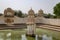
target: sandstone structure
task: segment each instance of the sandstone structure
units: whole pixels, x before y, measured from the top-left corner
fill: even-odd
[[[38,16],[36,18],[34,14],[35,14],[34,10],[32,9],[31,8],[28,12],[28,16],[24,18],[20,18],[14,15],[14,10],[10,8],[8,8],[4,10],[4,15],[0,16],[0,29],[12,29],[25,28],[29,28],[27,30],[31,32],[29,32],[27,33],[30,34],[28,33],[33,34],[34,32],[35,35],[35,31],[31,31],[30,31],[32,27],[34,28],[31,30],[35,30],[35,27],[41,26],[41,24],[45,24],[49,25],[60,26],[60,19],[48,19],[43,17],[43,13],[44,13],[42,9],[38,10]],[[32,32],[33,32],[33,33],[29,33]],[[11,26],[12,25],[14,26]],[[29,26],[30,26],[31,27],[29,27]]]
[[[35,19],[34,12],[31,8],[28,12],[27,23],[26,22],[27,26],[27,35],[34,35],[36,31],[35,32],[36,28]]]
[[[5,19],[4,20],[7,25],[11,25],[14,21],[14,11],[10,8],[8,8],[4,10],[4,17]]]

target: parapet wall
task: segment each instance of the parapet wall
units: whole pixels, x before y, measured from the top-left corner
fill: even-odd
[[[54,19],[42,18],[35,18],[35,23],[40,23],[47,24],[60,26],[60,19]],[[19,24],[23,23],[26,23],[27,22],[27,18],[16,18],[15,21],[15,23],[21,23]]]
[[[60,26],[60,19],[50,19],[44,18],[42,19],[37,21],[38,23],[42,23],[46,24],[55,25]]]
[[[35,19],[35,23],[40,23],[47,24],[60,26],[60,19],[54,19],[42,18],[38,17],[36,18]],[[14,24],[25,24],[27,22],[27,18],[22,18],[14,17]],[[5,24],[4,19],[4,17],[0,17],[0,24]]]
[[[35,18],[35,23],[40,23],[47,24],[60,26],[60,19],[54,19],[42,18]],[[20,18],[17,19],[16,17],[15,22],[16,23],[26,23],[27,22],[27,18],[22,18],[18,19]]]

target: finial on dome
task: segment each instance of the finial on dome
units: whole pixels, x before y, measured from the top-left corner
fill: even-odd
[[[32,6],[31,9],[32,11]]]
[[[31,8],[28,12],[29,15],[34,15],[34,10],[32,10],[32,6]]]

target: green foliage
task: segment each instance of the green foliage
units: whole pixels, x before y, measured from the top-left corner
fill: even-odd
[[[54,14],[53,18],[57,18],[56,14],[55,16]]]
[[[18,10],[19,11],[15,11],[15,16],[22,17],[23,14],[22,11]]]
[[[23,14],[22,11],[18,11],[18,17],[22,17]]]
[[[17,11],[15,11],[14,15],[17,16]]]
[[[4,14],[0,13],[0,17],[1,16]]]
[[[44,14],[44,17],[47,18],[54,18],[54,15],[53,15],[49,13],[48,14]]]
[[[60,18],[60,3],[56,4],[56,6],[54,8],[54,14],[58,17],[56,18]]]

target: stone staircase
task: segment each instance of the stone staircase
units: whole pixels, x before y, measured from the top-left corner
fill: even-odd
[[[38,27],[40,28],[52,30],[60,32],[60,27],[59,26],[47,25],[39,25]]]
[[[18,29],[23,28],[27,28],[27,25],[25,24],[15,24],[12,26],[8,26],[4,24],[0,24],[0,30],[3,29]],[[52,30],[60,32],[60,26],[49,25],[45,24],[37,24],[37,28],[41,28],[45,29]]]
[[[1,24],[0,26],[0,30],[7,29],[19,29],[26,28],[26,25],[24,24],[15,24],[12,26],[8,26],[4,24]]]

